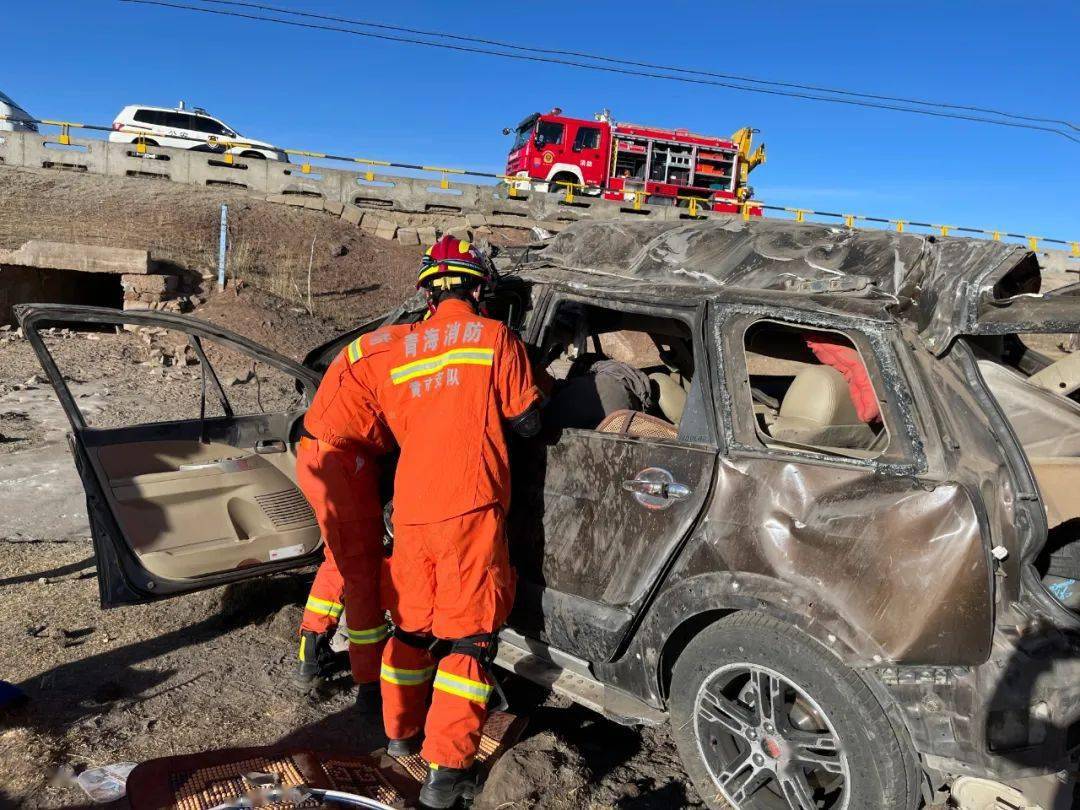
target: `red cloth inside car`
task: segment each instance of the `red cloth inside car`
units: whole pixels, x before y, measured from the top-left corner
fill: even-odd
[[[858,352],[841,338],[824,335],[807,336],[805,338],[808,347],[819,361],[838,370],[846,380],[859,420],[869,423],[880,419],[880,405],[868,373]]]

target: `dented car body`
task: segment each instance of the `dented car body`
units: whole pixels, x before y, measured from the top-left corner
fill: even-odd
[[[503,279],[491,307],[522,335],[542,365],[571,367],[559,391],[598,390],[596,357],[649,377],[655,397],[604,415],[600,424],[550,425],[540,440],[516,443],[509,539],[519,578],[518,601],[499,655],[502,666],[550,685],[626,723],[657,723],[671,717],[683,761],[710,807],[915,807],[952,795],[962,808],[987,795],[1047,808],[1071,806],[1080,747],[1080,615],[1062,594],[1080,516],[1080,416],[1069,367],[1026,346],[1023,335],[1080,333],[1080,297],[1074,288],[1043,292],[1037,257],[1017,245],[733,218],[728,221],[579,223],[547,242],[500,261]],[[107,483],[95,478],[97,519],[98,547],[123,548],[124,532],[108,512]],[[352,337],[385,321],[419,319],[421,307],[408,305],[311,353],[305,366],[319,370]],[[34,324],[63,321],[73,308],[32,306],[19,315],[51,378],[55,375]],[[810,351],[826,340],[860,362],[840,370]],[[179,590],[164,582],[148,592],[127,567],[126,602]],[[872,418],[855,418],[851,404],[858,385],[877,396]],[[239,573],[210,571],[178,589],[210,586]],[[799,663],[812,658],[840,690],[834,694]],[[177,316],[143,316],[184,328],[193,321]],[[1055,390],[1038,382],[1065,379]]]

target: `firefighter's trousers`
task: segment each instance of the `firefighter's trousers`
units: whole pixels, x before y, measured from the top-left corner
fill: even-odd
[[[435,524],[411,525],[395,524],[394,551],[389,565],[391,612],[396,626],[412,634],[430,634],[446,641],[495,632],[506,620],[513,602],[514,584],[504,533],[504,519],[501,507],[491,506]],[[476,657],[452,652],[436,662],[428,652],[392,637],[384,652],[381,674],[385,730],[390,739],[405,739],[424,731],[423,758],[443,767],[464,768],[472,764],[477,751],[492,689],[492,681]]]
[[[311,631],[321,635],[336,628],[344,608],[344,580],[328,544],[324,549],[325,559],[318,569],[310,590],[301,621],[301,631]]]
[[[328,549],[327,561],[334,560],[344,581],[344,601],[347,606],[347,632],[352,673],[356,683],[372,683],[378,680],[380,659],[387,632],[380,592],[380,573],[383,566],[383,521],[378,489],[378,468],[371,458],[354,450],[345,450],[317,440],[302,438],[297,453],[297,480],[302,491],[312,507]]]

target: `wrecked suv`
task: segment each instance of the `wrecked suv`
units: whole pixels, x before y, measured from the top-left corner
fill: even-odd
[[[1080,739],[1080,593],[1072,590],[1080,574],[1080,354],[1056,359],[1038,348],[1080,330],[1080,299],[1074,286],[1044,293],[1037,257],[1017,245],[734,219],[667,223],[581,223],[515,258],[488,307],[518,331],[557,383],[541,438],[516,442],[509,540],[519,579],[517,603],[499,649],[499,664],[626,724],[670,723],[684,765],[708,806],[747,808],[912,808],[946,801],[963,808],[1073,806]],[[71,420],[73,452],[87,493],[104,606],[161,598],[317,561],[319,531],[293,480],[293,453],[303,412],[326,364],[347,341],[385,321],[419,319],[421,308],[405,306],[293,363],[220,328],[183,316],[31,304],[19,318]],[[194,386],[188,417],[150,424],[87,418],[59,368],[42,326],[94,329],[121,324],[180,335],[175,353]],[[216,369],[230,352],[250,365],[244,386],[230,386]]]

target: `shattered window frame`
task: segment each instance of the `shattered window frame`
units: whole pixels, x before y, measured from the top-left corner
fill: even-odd
[[[569,435],[579,432],[595,436],[609,436],[613,438],[627,438],[659,445],[671,443],[720,451],[723,443],[721,425],[716,416],[717,410],[714,387],[708,380],[713,374],[713,363],[710,354],[707,303],[703,300],[657,305],[650,305],[611,295],[589,296],[552,286],[542,302],[543,309],[540,317],[534,319],[534,328],[529,330],[527,342],[539,350],[561,307],[570,302],[620,313],[630,313],[678,321],[689,331],[696,372],[688,393],[687,408],[696,400],[705,413],[699,415],[707,426],[708,438],[703,441],[684,437],[681,425],[686,422],[685,416],[678,427],[679,435],[672,439],[656,439],[628,436],[581,428],[569,428],[563,433]]]
[[[805,442],[801,448],[798,443],[772,435],[762,430],[760,423],[755,420],[755,433],[760,444],[769,449],[805,449],[818,451],[825,455],[842,458],[856,458],[875,459],[886,455],[893,438],[889,420],[885,412],[884,403],[879,392],[881,376],[876,370],[873,363],[868,363],[864,352],[848,332],[837,328],[810,327],[802,324],[795,324],[770,317],[750,321],[742,328],[742,357],[746,373],[742,383],[753,393],[752,376],[759,376],[750,373],[748,352],[752,351],[748,344],[752,331],[764,327],[773,326],[792,333],[809,333],[826,336],[830,335],[842,338],[857,354],[867,374],[880,409],[879,419],[882,427],[875,435],[875,442],[880,438],[880,433],[885,433],[885,444],[876,450],[835,446]],[[769,356],[765,352],[753,350],[756,355]],[[819,360],[813,365],[828,366],[825,362]],[[859,452],[874,453],[868,456],[859,456]],[[777,403],[782,408],[783,397]]]
[[[724,439],[729,453],[798,460],[805,462],[865,468],[896,476],[916,475],[927,471],[924,443],[916,427],[911,383],[907,379],[891,341],[896,328],[884,323],[822,311],[814,312],[764,305],[715,302],[713,318],[713,335],[717,356],[716,377],[720,386],[718,406]],[[884,452],[874,458],[858,458],[810,449],[767,447],[758,436],[744,348],[745,331],[760,321],[773,321],[785,326],[842,333],[860,353],[876,392],[884,392],[884,398],[879,398],[883,423],[889,434],[889,443]]]

